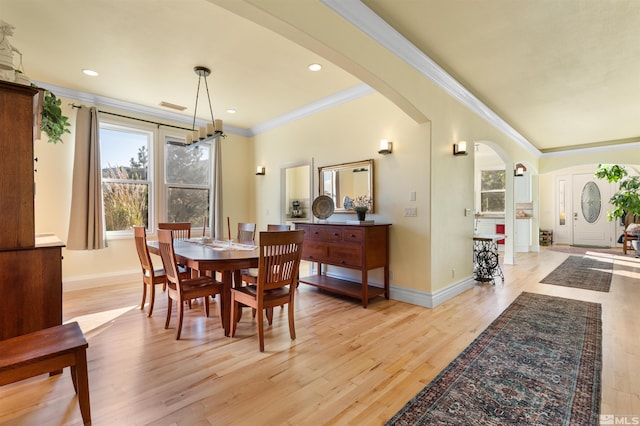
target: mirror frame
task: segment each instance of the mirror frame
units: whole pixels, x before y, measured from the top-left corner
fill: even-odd
[[[311,210],[312,202],[314,198],[313,193],[314,183],[313,179],[314,159],[312,156],[309,160],[285,164],[281,166],[280,199],[280,211],[281,223],[285,224],[286,222],[300,221],[304,222],[313,220],[313,214]],[[309,169],[309,181],[308,196],[304,201],[304,207],[307,211],[306,217],[296,218],[287,217],[287,211],[289,207],[286,198],[287,189],[286,184],[286,170],[294,168],[303,167],[308,165]]]
[[[374,159],[369,159],[367,160],[331,165],[320,167],[318,167],[318,195],[325,195],[324,187],[324,181],[323,177],[325,172],[331,172],[335,173],[342,170],[353,169],[368,169],[368,193],[367,195],[372,199],[371,208],[368,213],[375,213],[374,178]],[[338,207],[335,198],[334,201],[335,205],[334,213],[354,213],[354,210],[349,210],[342,207]]]

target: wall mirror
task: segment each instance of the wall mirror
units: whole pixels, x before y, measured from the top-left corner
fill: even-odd
[[[311,209],[311,198],[313,190],[312,180],[312,160],[309,162],[304,162],[289,164],[281,168],[281,222],[285,224],[290,224],[295,221],[308,221],[312,218]]]
[[[319,167],[319,194],[328,196],[333,199],[335,206],[334,213],[342,213],[351,212],[353,211],[345,207],[345,201],[352,200],[357,197],[366,195],[374,200],[370,213],[374,213],[375,210],[373,168],[373,158],[369,160]]]

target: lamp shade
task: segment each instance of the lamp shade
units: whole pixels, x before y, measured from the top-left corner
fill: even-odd
[[[459,141],[458,143],[453,145],[453,154],[457,156],[460,155],[467,155],[467,142],[465,141]]]

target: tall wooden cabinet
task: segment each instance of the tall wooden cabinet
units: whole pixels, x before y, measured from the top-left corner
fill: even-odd
[[[315,286],[323,290],[356,298],[361,300],[362,306],[366,308],[370,299],[382,295],[389,300],[389,224],[358,225],[335,223],[306,223],[296,222],[296,229],[302,229],[305,233],[301,259],[318,263],[317,274],[299,278],[300,282]],[[336,278],[322,273],[322,264],[332,265],[359,270],[361,274],[361,283]],[[368,282],[368,271],[377,268],[383,268],[384,278],[383,287],[373,286]]]
[[[61,249],[63,245],[56,237],[40,238],[36,243],[34,213],[34,162],[33,135],[35,111],[34,102],[37,90],[27,86],[4,82],[0,82],[0,293],[2,300],[0,311],[0,340],[60,324],[62,320],[62,284]]]

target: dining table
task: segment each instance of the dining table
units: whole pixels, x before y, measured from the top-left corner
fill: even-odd
[[[198,238],[189,239],[174,239],[173,245],[176,259],[179,264],[198,272],[201,275],[205,275],[208,270],[215,276],[216,271],[221,272],[223,287],[221,309],[221,315],[225,336],[229,336],[231,323],[231,286],[241,284],[241,269],[258,268],[259,254],[259,248],[252,244],[243,244],[230,241],[214,241]],[[147,244],[150,253],[160,255],[158,240],[148,240]]]

